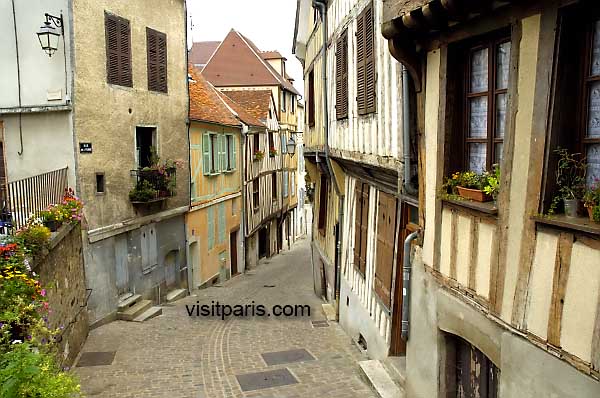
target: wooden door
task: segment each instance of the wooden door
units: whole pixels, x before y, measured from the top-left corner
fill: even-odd
[[[233,276],[238,274],[237,253],[237,235],[238,237],[237,231],[234,231],[230,233],[230,253],[231,271],[231,275]]]
[[[448,390],[446,396],[450,398],[497,398],[498,386],[499,370],[489,358],[477,348],[465,340],[457,336],[452,336],[447,339],[448,344],[449,362],[448,373]]]
[[[401,205],[400,220],[400,227],[396,243],[397,257],[397,264],[395,276],[395,285],[393,301],[392,318],[392,332],[390,348],[390,355],[395,356],[404,356],[406,353],[406,342],[401,337],[403,294],[403,280],[404,240],[413,232],[419,230],[418,221],[418,208],[403,201]]]

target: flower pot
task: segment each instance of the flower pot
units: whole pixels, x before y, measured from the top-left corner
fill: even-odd
[[[60,227],[62,223],[58,222],[60,221],[52,220],[48,220],[50,221],[44,221],[44,225],[52,232],[56,232]]]
[[[594,221],[593,218],[593,206],[586,206],[586,207],[588,214],[590,220]]]
[[[568,217],[574,218],[578,216],[579,204],[579,200],[577,199],[563,199],[564,205],[565,215]]]
[[[465,188],[460,186],[457,187],[460,196],[467,199],[473,200],[479,202],[487,202],[493,199],[492,197],[481,190]]]

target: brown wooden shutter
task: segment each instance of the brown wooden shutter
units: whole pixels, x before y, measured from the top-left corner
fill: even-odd
[[[110,84],[115,84],[123,86],[132,87],[131,49],[130,25],[128,21],[117,16],[105,13],[105,29],[107,68],[107,82]]]
[[[336,48],[336,119],[340,120],[346,118],[348,115],[348,92],[347,69],[348,68],[347,55],[348,51],[347,30],[345,30],[337,41]]]
[[[314,70],[309,71],[308,86],[308,123],[311,128],[315,125],[315,98],[314,75]]]
[[[374,18],[372,5],[369,5],[365,11],[364,17],[365,37],[365,109],[366,113],[372,113],[376,112],[376,80],[375,53]]]
[[[146,29],[147,37],[147,57],[148,79],[148,89],[153,91],[166,92],[168,91],[167,78],[167,47],[166,34],[148,28]]]
[[[355,216],[354,231],[355,235],[354,252],[354,265],[360,269],[360,259],[361,237],[362,203],[362,186],[363,184],[357,181],[355,189]]]
[[[357,95],[356,99],[357,103],[357,110],[359,115],[363,115],[366,113],[365,94],[365,28],[364,19],[365,14],[364,10],[357,19],[356,44],[356,68],[357,90]]]
[[[323,235],[325,235],[327,222],[326,221],[327,216],[328,198],[328,181],[325,175],[322,175],[321,178],[319,202],[319,213],[318,226],[319,232]]]
[[[393,274],[396,220],[396,214],[397,206],[395,197],[380,191],[378,201],[377,247],[374,286],[376,293],[386,306],[390,307],[391,303],[391,298],[392,280]]]
[[[132,87],[132,66],[131,45],[130,24],[127,20],[120,18],[119,33],[120,59],[120,85],[128,87]]]

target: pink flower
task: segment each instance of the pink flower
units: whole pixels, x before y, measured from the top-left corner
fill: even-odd
[[[45,297],[46,295],[46,290],[44,289],[42,289],[40,294],[41,294],[42,297]]]

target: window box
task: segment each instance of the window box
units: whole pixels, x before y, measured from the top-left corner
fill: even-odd
[[[460,196],[466,199],[469,199],[478,202],[488,202],[492,200],[491,196],[482,191],[482,190],[466,188],[459,186],[457,188]]]
[[[269,156],[271,157],[275,157],[278,153],[278,151],[274,148],[270,148],[269,151]]]
[[[129,192],[129,197],[132,204],[136,204],[151,203],[166,200],[167,198],[175,196],[176,176],[176,171],[171,169],[168,171],[163,167],[150,167],[131,171],[137,178],[136,186]]]
[[[551,226],[569,230],[573,230],[600,237],[600,223],[593,222],[586,217],[568,217],[563,214],[551,216],[541,215],[537,215],[532,217],[535,222],[539,224]]]
[[[260,151],[255,151],[254,154],[253,160],[256,161],[261,161],[264,157],[264,152],[259,150]]]

